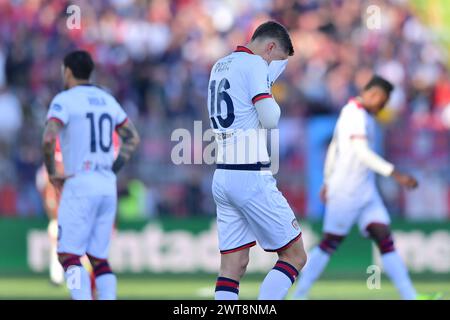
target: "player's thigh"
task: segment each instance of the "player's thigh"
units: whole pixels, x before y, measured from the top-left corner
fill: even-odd
[[[99,196],[99,205],[95,214],[94,225],[90,235],[87,253],[92,256],[99,259],[106,259],[108,256],[115,219],[117,208],[117,195],[112,195],[110,196]]]
[[[391,222],[389,215],[385,206],[379,195],[375,195],[371,201],[367,205],[362,208],[361,213],[358,220],[358,226],[360,231],[363,236],[368,237],[369,235],[367,231],[367,227],[372,224],[380,224],[389,226]]]
[[[323,226],[323,233],[327,233],[333,235],[344,236],[348,234],[353,226],[356,222],[360,214],[360,206],[356,200],[356,199],[348,197],[341,197],[337,198],[329,199],[326,205]]]
[[[262,248],[267,251],[272,252],[283,250],[300,238],[301,230],[294,214],[287,201],[278,189],[276,185],[276,179],[270,174],[258,173],[254,178],[254,183],[258,185],[258,191],[253,196],[241,209],[249,223],[249,225]]]
[[[97,204],[91,197],[76,197],[64,192],[61,198],[58,213],[58,253],[68,253],[78,255],[85,255],[89,240],[89,236],[92,226],[91,216],[95,211]]]

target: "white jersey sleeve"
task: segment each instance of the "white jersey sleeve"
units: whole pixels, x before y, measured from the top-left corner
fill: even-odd
[[[246,71],[246,75],[248,86],[249,94],[251,98],[253,104],[262,99],[268,98],[272,97],[270,88],[269,77],[269,70],[268,65],[262,58],[258,57],[258,58],[250,60],[252,61],[251,65],[247,66]]]
[[[263,128],[268,129],[272,129],[277,127],[278,123],[281,113],[280,107],[279,106],[274,99],[263,99],[255,102],[255,107],[258,113],[258,117],[261,124]]]
[[[288,61],[287,59],[285,60],[276,60],[272,61],[269,65],[269,81],[271,87],[273,84],[279,77],[285,69],[287,65]]]
[[[50,104],[50,106],[47,115],[47,121],[51,119],[58,121],[63,125],[67,125],[69,121],[69,106],[65,100],[62,94],[57,94],[53,99]]]
[[[357,107],[350,110],[349,111],[345,118],[345,121],[350,139],[367,139],[368,135],[367,128],[367,117],[366,113],[362,108]]]

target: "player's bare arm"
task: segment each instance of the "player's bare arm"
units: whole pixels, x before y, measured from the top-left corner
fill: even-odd
[[[122,141],[121,147],[117,159],[114,161],[112,169],[114,173],[118,173],[125,164],[129,160],[136,149],[140,141],[139,135],[132,121],[128,119],[126,123],[116,129],[116,130]]]
[[[49,180],[55,187],[59,192],[65,181],[70,176],[60,175],[58,174],[56,169],[55,154],[56,141],[60,131],[63,127],[61,123],[57,121],[50,119],[47,123],[44,131],[43,138],[43,143],[42,145],[44,157],[44,163],[48,173]]]
[[[413,189],[417,187],[418,187],[418,181],[413,177],[409,175],[401,173],[395,170],[394,170],[391,175],[391,177],[395,179],[397,183],[409,189]]]
[[[400,173],[399,171],[395,170],[394,165],[385,160],[370,149],[367,142],[367,139],[363,137],[359,137],[356,139],[352,139],[352,145],[356,155],[360,160],[372,170],[377,173],[386,177],[390,176],[394,178],[400,185],[409,189],[416,188],[418,184],[416,180],[411,176],[404,174]]]

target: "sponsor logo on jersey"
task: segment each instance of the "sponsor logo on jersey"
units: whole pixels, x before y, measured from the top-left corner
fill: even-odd
[[[61,111],[62,109],[61,105],[57,104],[53,104],[51,107],[52,110],[57,111]]]

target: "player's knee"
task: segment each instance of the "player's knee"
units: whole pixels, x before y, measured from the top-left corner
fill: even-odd
[[[66,271],[67,271],[69,267],[74,266],[81,266],[80,256],[72,254],[68,254],[64,253],[62,254],[58,253],[58,259],[62,266],[65,272]]]
[[[303,247],[299,245],[295,245],[293,246],[292,246],[287,250],[282,251],[278,253],[280,259],[289,263],[293,266],[298,270],[300,270],[303,268],[307,261],[307,255]]]
[[[293,261],[294,266],[299,270],[304,269],[302,268],[306,265],[307,259],[307,255],[304,249],[300,250],[294,258]]]
[[[390,229],[387,225],[377,224],[372,224],[367,227],[367,230],[370,236],[376,243],[379,249],[381,254],[389,253],[395,250],[394,241]]]
[[[235,265],[235,271],[239,277],[241,277],[245,274],[249,261],[249,256],[243,256],[238,259],[236,264]]]
[[[93,256],[88,254],[88,257],[93,269],[94,276],[97,277],[106,274],[110,274],[114,272],[112,270],[107,259],[102,259],[94,257]]]
[[[236,278],[239,279],[245,274],[247,266],[249,262],[249,256],[244,254],[232,256],[223,255],[221,265],[221,274],[228,276],[234,279]]]
[[[319,245],[319,248],[323,251],[331,255],[336,251],[343,240],[345,236],[342,236],[326,233],[323,238]]]
[[[377,241],[376,242],[381,254],[384,254],[395,251],[394,241],[392,235],[390,234],[384,238]]]
[[[379,250],[381,254],[385,254],[391,252],[395,250],[394,242],[392,234],[389,232],[385,233],[379,234],[370,234],[371,237],[374,241],[379,249]]]

